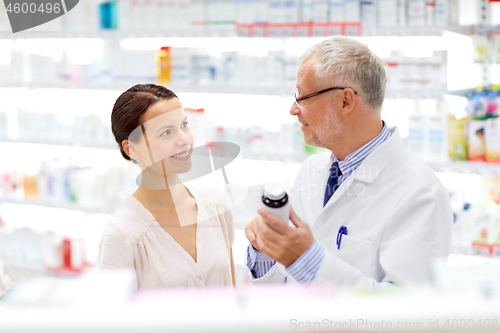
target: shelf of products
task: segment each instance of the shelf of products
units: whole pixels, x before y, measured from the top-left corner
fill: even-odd
[[[183,92],[196,93],[225,94],[265,95],[284,96],[292,96],[296,89],[292,86],[252,85],[219,85],[215,84],[205,85],[177,85],[164,85],[168,88],[177,93],[185,93]],[[32,84],[21,83],[17,84],[11,83],[4,83],[0,82],[0,88],[16,88],[39,89],[71,89],[124,91],[138,83],[143,83],[140,81],[131,81],[129,82],[98,83],[48,83]],[[435,92],[428,91],[429,96]]]
[[[68,202],[56,202],[45,200],[46,201],[35,199],[15,199],[0,197],[0,204],[5,203],[23,205],[33,205],[43,207],[63,209],[73,210],[82,212],[88,214],[106,214],[111,215],[116,209],[119,205],[108,205],[98,206],[94,205],[84,206],[80,204],[76,203]]]
[[[257,57],[235,52],[225,52],[219,56],[208,56],[206,49],[168,48],[166,52],[170,59],[165,73],[166,81],[165,85],[177,93],[187,92],[198,93],[246,94],[259,95],[292,96],[295,91],[295,77],[298,64],[296,58],[288,56],[283,52],[269,52],[267,57]],[[40,89],[49,88],[107,90],[123,91],[138,82],[153,82],[161,78],[159,74],[155,75],[154,52],[122,50],[110,47],[94,64],[84,65],[75,65],[67,60],[58,62],[49,57],[28,56],[24,62],[15,61],[15,66],[24,66],[34,71],[28,81],[22,73],[12,73],[7,66],[0,65],[0,71],[4,70],[5,76],[0,81],[0,88],[17,88]],[[434,99],[441,100],[446,92],[447,72],[447,51],[434,51],[431,57],[406,57],[402,51],[394,51],[387,57],[383,58],[388,76],[387,98]],[[42,75],[36,75],[38,66],[43,63],[45,71]],[[13,51],[12,59],[18,53]],[[133,63],[141,66],[129,66]],[[110,56],[115,60],[109,62]]]
[[[259,86],[231,85],[188,85],[166,85],[166,87],[177,93],[197,93],[220,94],[233,94],[279,96],[292,96],[296,89],[294,86],[281,86],[263,85]],[[0,83],[0,88],[16,88],[39,89],[64,89],[97,90],[123,91],[140,82],[134,81],[127,83],[58,83],[36,84],[12,84]],[[398,89],[390,89],[386,91],[386,98],[391,99],[405,98],[408,99],[433,99],[437,100],[442,99],[447,92],[443,89],[420,89],[416,90]]]
[[[468,97],[468,102],[462,111],[462,115],[458,120],[456,115],[450,114],[445,102],[439,102],[433,114],[425,114],[421,108],[421,103],[416,103],[415,109],[409,116],[409,134],[407,139],[408,147],[415,153],[423,159],[435,162],[445,162],[449,159],[455,161],[488,162],[491,166],[475,164],[467,164],[470,171],[475,169],[489,174],[499,168],[500,158],[500,121],[499,114],[500,86],[496,84],[489,87],[479,87],[473,90],[463,90],[464,95]],[[460,170],[464,165],[455,164],[454,170]],[[444,166],[443,170],[448,169]]]
[[[46,207],[50,207],[77,210],[87,213],[100,213],[109,214],[113,212],[119,204],[125,200],[134,187],[137,172],[131,164],[125,164],[106,167],[101,165],[100,169],[78,165],[70,160],[56,160],[43,161],[34,173],[21,170],[2,170],[0,184],[0,202],[30,204]]]
[[[458,4],[449,4],[447,0],[436,0],[431,2],[423,0],[404,1],[400,0],[363,1],[357,0],[304,1],[294,0],[256,0],[240,1],[234,0],[194,1],[167,1],[163,0],[142,2],[129,0],[113,1],[89,1],[78,5],[60,19],[46,24],[42,27],[25,32],[18,33],[16,38],[77,38],[82,37],[113,38],[171,36],[185,37],[194,36],[204,37],[219,36],[224,37],[237,36],[287,37],[298,36],[325,36],[340,34],[351,36],[367,35],[428,36],[442,35],[445,26],[450,22],[454,23],[459,12]],[[2,4],[0,11],[0,30],[8,31],[9,24],[5,14],[6,9]],[[3,33],[0,37],[13,38],[12,34]],[[88,30],[80,30],[85,26]]]
[[[33,276],[76,276],[82,273],[84,269],[90,266],[86,259],[86,254],[84,240],[80,238],[72,238],[50,231],[37,231],[27,228],[19,228],[15,229],[8,229],[0,231],[0,238],[2,246],[0,246],[0,262],[4,263],[0,269],[0,278],[5,272],[9,272],[10,278],[15,279],[20,277]]]
[[[219,37],[287,38],[294,37],[324,37],[338,35],[343,35],[351,37],[396,36],[410,37],[415,36],[442,36],[445,31],[459,32],[463,34],[468,34],[471,28],[466,26],[448,27],[397,27],[362,29],[359,23],[351,23],[337,24],[333,23],[323,24],[319,23],[291,24],[284,23],[272,25],[252,25],[206,26],[200,27],[196,26],[177,29],[142,31],[113,31],[105,30],[81,32],[75,32],[69,31],[65,32],[35,31],[18,32],[13,36],[11,32],[0,32],[0,39],[44,39],[51,38],[64,39],[87,38],[110,39],[143,38],[183,38],[202,37],[206,38]]]
[[[180,28],[160,29],[129,31],[103,30],[85,31],[72,31],[70,28],[69,31],[34,31],[30,30],[19,32],[14,35],[10,32],[4,32],[0,31],[0,39],[17,39],[21,38],[28,39],[42,39],[51,38],[64,39],[87,38],[110,39],[141,38],[157,38],[174,37],[178,38],[197,37],[236,37],[236,29],[234,24],[229,25],[205,26],[188,26]]]
[[[480,175],[486,177],[500,177],[500,165],[495,163],[476,162],[460,161],[454,161],[456,162],[440,163],[436,163],[428,162],[429,166],[436,172],[449,173],[472,174]]]

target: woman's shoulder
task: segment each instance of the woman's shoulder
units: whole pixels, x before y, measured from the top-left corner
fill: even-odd
[[[126,236],[132,243],[136,243],[145,233],[149,228],[153,219],[147,214],[149,213],[135,197],[130,196],[110,217],[106,225],[104,234],[111,237],[120,234],[121,237]]]
[[[196,200],[198,205],[210,206],[215,207],[229,207],[224,192],[218,189],[204,186],[197,184],[187,183],[183,183],[193,195]]]

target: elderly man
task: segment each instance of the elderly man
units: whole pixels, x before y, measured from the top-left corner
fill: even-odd
[[[368,47],[354,40],[340,36],[334,37],[312,47],[302,56],[297,74],[295,101],[290,110],[302,125],[305,143],[312,146],[323,147],[331,151],[309,157],[302,165],[290,194],[290,218],[293,226],[264,210],[259,210],[259,215],[247,225],[245,231],[250,244],[247,250],[247,274],[253,283],[296,281],[308,283],[325,283],[345,287],[371,289],[385,289],[397,287],[407,287],[428,282],[429,276],[429,264],[436,258],[447,258],[451,242],[452,214],[447,192],[429,167],[404,148],[397,128],[390,128],[381,120],[381,110],[387,81],[383,63]]]

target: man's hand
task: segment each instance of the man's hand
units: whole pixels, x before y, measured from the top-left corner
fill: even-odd
[[[315,241],[308,225],[298,217],[290,205],[290,219],[296,228],[290,226],[275,215],[262,208],[258,210],[259,215],[248,224],[245,229],[246,236],[254,248],[266,254],[273,259],[287,267],[294,263],[311,245]]]

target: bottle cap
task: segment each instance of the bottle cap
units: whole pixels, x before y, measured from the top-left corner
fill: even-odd
[[[264,192],[264,196],[272,200],[279,200],[283,198],[286,194],[284,187],[279,183],[270,183],[265,186]]]

